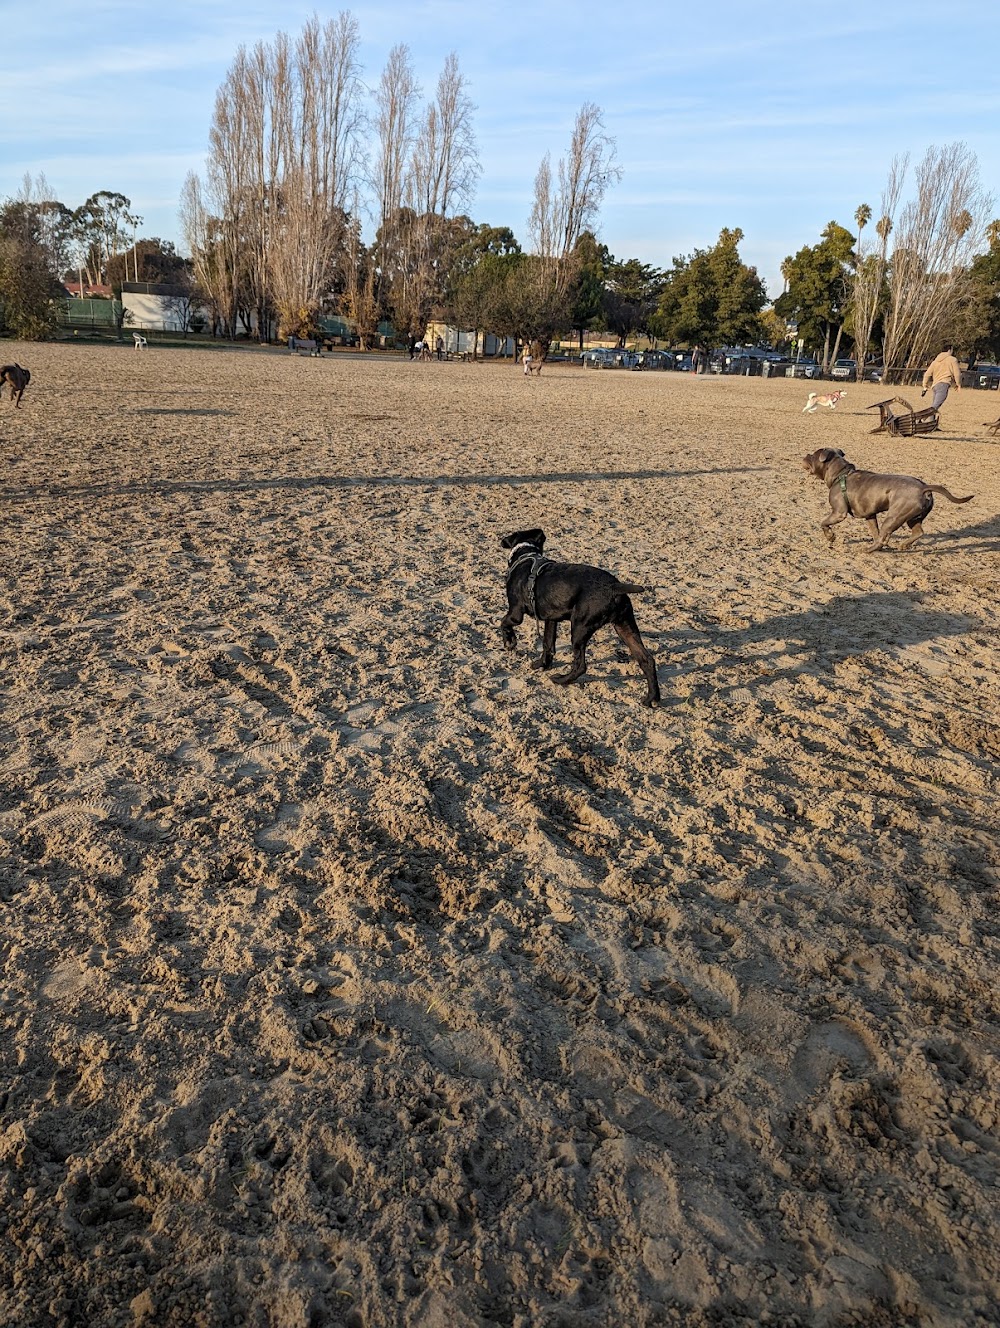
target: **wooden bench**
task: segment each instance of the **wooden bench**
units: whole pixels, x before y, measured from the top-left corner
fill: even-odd
[[[316,340],[314,339],[293,337],[289,339],[289,348],[292,353],[304,354],[313,357],[318,357],[321,353]]]

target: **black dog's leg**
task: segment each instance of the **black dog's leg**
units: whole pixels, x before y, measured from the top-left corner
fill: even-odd
[[[553,681],[565,685],[575,681],[586,672],[586,646],[600,624],[572,622],[571,641],[573,649],[573,661],[571,667],[565,674],[553,675]]]
[[[647,683],[647,694],[645,705],[655,706],[661,699],[654,656],[645,646],[641,638],[631,605],[621,613],[621,620],[612,624],[616,632],[627,647],[632,658],[638,663]]]
[[[543,647],[541,656],[532,662],[532,667],[536,669],[547,670],[551,665],[554,657],[557,631],[557,620],[546,620],[544,624]]]
[[[500,630],[505,648],[513,651],[516,647],[516,635],[514,628],[522,623],[524,616],[524,609],[518,605],[511,604],[507,613],[501,621]]]

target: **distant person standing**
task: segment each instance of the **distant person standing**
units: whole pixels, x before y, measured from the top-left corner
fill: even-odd
[[[960,369],[953,352],[953,345],[949,343],[932,362],[923,376],[921,396],[924,396],[929,388],[933,388],[932,405],[934,409],[940,409],[947,397],[952,384],[961,392]]]
[[[436,339],[436,357],[439,362],[443,359],[444,343],[442,338],[439,334]]]

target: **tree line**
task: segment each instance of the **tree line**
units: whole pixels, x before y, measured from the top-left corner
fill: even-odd
[[[601,204],[621,175],[600,108],[588,102],[579,110],[565,155],[539,164],[523,246],[511,229],[473,220],[470,210],[481,170],[470,89],[455,54],[448,55],[431,96],[424,100],[406,46],[394,47],[373,90],[362,83],[357,22],[347,11],[328,21],[309,20],[299,34],[240,48],[216,96],[204,172],[187,176],[179,206],[187,259],[165,241],[138,238],[139,219],[124,194],[101,190],[73,209],[52,198],[42,176],[0,207],[0,314],[7,331],[26,338],[50,335],[66,278],[119,291],[124,280],[169,282],[189,307],[204,306],[217,336],[251,335],[262,341],[316,335],[321,317],[335,313],[352,322],[363,345],[373,344],[384,321],[402,338],[422,337],[430,320],[534,343],[544,352],[555,338],[591,330],[612,334],[621,345],[640,336],[677,346],[770,344],[799,339],[827,365],[850,345],[858,358],[877,353],[892,365],[920,364],[936,341],[947,336],[970,353],[1000,352],[1000,223],[987,223],[992,203],[979,184],[975,159],[962,144],[930,149],[915,171],[916,195],[904,201],[910,162],[894,160],[874,226],[871,206],[858,206],[853,232],[835,221],[782,265],[785,289],[770,305],[763,281],[740,257],[741,230],[724,228],[712,246],[678,257],[663,271],[636,258],[617,259],[596,237]]]

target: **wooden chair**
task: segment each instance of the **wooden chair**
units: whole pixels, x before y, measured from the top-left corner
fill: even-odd
[[[938,410],[933,407],[929,407],[922,410],[899,415],[891,415],[888,421],[888,430],[892,436],[911,436],[938,431],[940,418]]]
[[[880,423],[871,433],[887,431],[893,436],[911,436],[933,432],[939,429],[939,411],[932,406],[915,412],[908,401],[898,396],[870,405],[868,409],[880,409]],[[905,408],[899,410],[893,407]]]
[[[900,405],[905,413],[912,413],[913,408],[904,398],[897,396],[871,405],[866,409],[878,409],[880,413],[879,425],[870,432],[875,433],[886,431],[889,427],[889,419],[900,413],[892,408]]]

